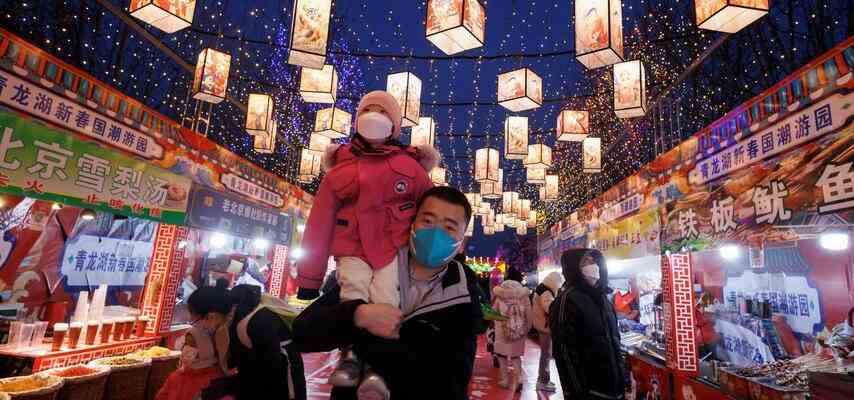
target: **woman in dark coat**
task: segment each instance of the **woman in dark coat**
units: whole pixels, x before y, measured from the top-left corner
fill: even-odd
[[[613,307],[606,296],[610,291],[605,260],[601,253],[594,249],[576,249],[563,252],[561,260],[565,282],[551,306],[549,314],[549,325],[552,333],[553,353],[565,399],[622,399],[625,393],[627,374],[620,350],[620,336]]]

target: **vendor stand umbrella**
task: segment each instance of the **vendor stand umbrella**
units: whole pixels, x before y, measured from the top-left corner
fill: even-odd
[[[288,63],[294,65],[316,69],[324,68],[329,37],[332,0],[295,0],[294,3],[289,46]]]
[[[335,102],[337,95],[338,74],[333,65],[326,64],[321,69],[301,68],[299,91],[304,101],[308,103],[320,103],[331,104]]]
[[[588,111],[570,110],[564,110],[557,116],[556,129],[556,141],[582,142],[586,138],[589,132],[589,115]]]
[[[498,182],[499,178],[499,168],[500,158],[498,150],[494,148],[486,147],[476,150],[475,155],[475,180],[480,183],[489,182]]]
[[[387,80],[387,92],[391,94],[397,101],[400,107],[402,119],[401,127],[407,127],[414,126],[419,123],[422,81],[414,74],[407,71],[388,75]]]
[[[193,86],[193,97],[194,99],[216,104],[224,100],[226,96],[231,57],[230,55],[210,48],[206,48],[201,51],[197,59],[197,63],[195,67]]]
[[[411,130],[411,136],[410,145],[415,147],[424,146],[435,147],[435,121],[430,117],[420,117],[417,125],[413,126]]]
[[[309,146],[308,148],[313,151],[319,152],[323,153],[331,143],[331,139],[329,137],[316,133],[310,134]]]
[[[521,68],[498,75],[497,92],[497,100],[500,105],[513,112],[519,112],[534,109],[539,107],[543,104],[542,88],[542,79],[529,68]]]
[[[505,158],[512,160],[522,160],[527,156],[528,150],[529,124],[528,126],[528,117],[510,116],[505,119]]]
[[[621,0],[575,0],[575,39],[576,59],[588,69],[593,69],[617,63],[623,61],[623,40]]]
[[[251,93],[248,98],[248,104],[246,116],[245,127],[246,131],[251,135],[256,135],[267,134],[273,121],[274,103],[272,96],[258,93]]]
[[[481,195],[483,199],[496,200],[502,198],[503,188],[503,169],[499,169],[499,177],[498,182],[493,182],[485,181],[480,183]]]
[[[614,106],[615,114],[620,118],[631,118],[644,116],[646,112],[647,102],[645,71],[643,63],[639,60],[634,60],[616,64],[613,66],[614,102]]]
[[[475,48],[482,47],[484,42],[486,17],[484,9],[478,0],[428,0],[425,25],[427,39],[446,54],[451,55]]]
[[[322,135],[332,139],[346,138],[350,136],[352,115],[345,111],[336,107],[330,107],[317,111],[315,120],[314,133]]]
[[[551,168],[553,160],[552,157],[552,149],[548,146],[544,144],[533,144],[528,146],[528,154],[526,158],[523,162],[524,166],[529,169],[546,169]]]
[[[130,0],[129,11],[132,16],[155,27],[156,28],[166,33],[173,33],[186,28],[192,25],[196,0]]]
[[[735,33],[762,17],[768,13],[770,0],[758,0],[754,1],[736,0],[694,0],[696,23],[699,28],[729,33]]]
[[[583,172],[588,173],[600,173],[602,170],[601,139],[602,138],[594,137],[587,137],[582,144],[582,154]]]

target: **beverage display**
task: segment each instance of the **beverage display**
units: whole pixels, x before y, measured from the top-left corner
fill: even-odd
[[[110,336],[113,330],[114,320],[101,320],[100,341],[101,344],[105,344],[109,342]]]
[[[76,349],[79,342],[81,331],[82,331],[83,323],[79,322],[72,322],[69,326],[68,334],[69,340],[68,345],[69,349]]]
[[[100,324],[98,321],[89,321],[87,325],[86,338],[86,342],[85,340],[86,345],[94,345],[97,335]]]
[[[137,322],[136,327],[136,336],[139,337],[143,337],[149,321],[149,317],[147,316],[140,316]]]
[[[113,334],[113,341],[120,341],[122,338],[124,331],[125,324],[124,324],[122,319],[115,319],[114,321]]]
[[[54,326],[54,330],[52,346],[52,351],[59,351],[67,333],[69,329],[69,325],[65,323],[56,323]]]
[[[132,333],[133,333],[133,328],[135,320],[133,317],[127,317],[123,319],[123,329],[122,340],[126,340],[130,338]]]

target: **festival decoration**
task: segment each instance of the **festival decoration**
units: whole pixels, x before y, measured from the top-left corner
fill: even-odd
[[[556,129],[556,140],[560,141],[581,142],[589,134],[589,115],[588,111],[569,110],[562,110],[557,118]]]
[[[486,18],[484,9],[478,0],[429,0],[427,4],[426,29],[426,38],[446,54],[450,55],[483,46],[484,40]]]
[[[317,69],[323,68],[326,61],[326,54],[330,29],[330,21],[332,5],[332,0],[296,0],[294,2],[288,58],[288,64]]]
[[[193,97],[194,99],[216,104],[225,99],[228,80],[231,57],[230,55],[210,48],[205,48],[200,53],[198,57],[194,73],[193,90]]]
[[[497,149],[486,147],[476,150],[475,156],[475,180],[481,183],[488,182],[498,182],[499,176],[499,153]]]
[[[314,133],[325,136],[331,139],[347,138],[350,134],[351,128],[351,114],[336,107],[322,109],[317,111],[314,129]]]
[[[522,68],[498,75],[498,80],[497,97],[498,103],[510,111],[517,112],[529,110],[537,108],[541,106],[543,101],[542,92],[542,80],[538,75],[528,68]]]
[[[482,200],[481,194],[473,192],[468,192],[470,193],[465,193],[465,195],[472,209],[476,209],[480,207]]]
[[[501,199],[503,190],[503,169],[499,169],[499,177],[498,182],[494,182],[486,181],[480,183],[481,192],[480,193],[483,199],[493,200],[497,199]]]
[[[643,63],[639,60],[633,60],[614,65],[613,77],[614,83],[614,106],[615,114],[620,118],[630,118],[643,116],[646,112],[647,103],[645,73],[645,69]]]
[[[473,236],[474,228],[474,213],[470,218],[469,222],[468,222],[465,234],[466,237],[471,237]]]
[[[490,208],[488,212],[484,215],[484,219],[483,224],[484,226],[488,226],[494,228],[495,224],[495,211]]]
[[[539,200],[543,202],[547,201],[546,200],[546,191],[545,186],[540,186],[538,189],[539,196]]]
[[[308,103],[325,103],[330,104],[334,103],[337,97],[338,75],[333,65],[327,64],[320,69],[306,68],[301,68],[301,72],[299,90],[304,101]]]
[[[419,121],[421,96],[422,83],[420,79],[412,73],[408,72],[401,72],[388,75],[387,80],[387,90],[397,101],[401,110],[402,122],[401,127],[415,126]]]
[[[510,116],[505,119],[505,158],[521,160],[527,156],[528,152],[528,142],[529,130],[527,117]]]
[[[505,215],[505,219],[508,214],[514,215],[519,214],[521,208],[521,204],[518,192],[514,192],[503,192],[502,210]]]
[[[475,214],[477,215],[484,216],[488,215],[492,210],[490,203],[486,202],[482,202],[478,208],[474,209],[473,209]]]
[[[430,176],[431,180],[435,186],[447,186],[446,177],[446,169],[438,166],[433,168],[430,172]]]
[[[490,236],[495,234],[495,228],[492,226],[483,225],[483,234],[486,236]]]
[[[308,149],[302,149],[301,154],[301,158],[299,170],[299,181],[305,183],[309,183],[313,181],[313,179],[319,176],[321,171],[321,153]]]
[[[519,220],[516,225],[517,231],[517,235],[518,235],[522,236],[527,235],[528,231],[527,226],[527,222],[522,220]]]
[[[769,0],[694,0],[695,6],[696,22],[699,28],[704,29],[730,33],[735,33],[767,14],[769,10]]]
[[[617,63],[623,61],[623,49],[622,13],[620,0],[576,0],[575,5],[575,37],[576,59],[588,69],[593,69]]]
[[[530,145],[528,147],[528,154],[523,163],[527,169],[549,169],[552,165],[552,149],[548,146],[542,143]]]
[[[559,175],[555,175],[547,174],[545,178],[545,185],[541,189],[541,199],[544,201],[554,201],[559,199]]]
[[[583,172],[588,173],[599,173],[602,171],[601,142],[601,138],[595,137],[588,137],[583,141],[582,150]]]
[[[314,133],[310,135],[309,144],[309,149],[313,151],[319,152],[323,153],[331,143],[331,139],[328,137],[318,133]]]
[[[275,150],[277,130],[277,123],[274,117],[272,118],[270,124],[270,128],[268,132],[259,134],[253,136],[253,148],[255,152],[262,154],[272,154]]]
[[[496,214],[494,224],[495,232],[503,232],[505,227],[505,223],[504,214]]]
[[[547,169],[543,168],[526,168],[526,179],[527,183],[536,185],[540,185],[545,184],[545,178],[547,174]]]
[[[432,117],[420,117],[417,125],[413,126],[411,130],[411,135],[410,146],[426,146],[435,147],[435,123]]]
[[[525,221],[529,219],[531,211],[531,200],[527,199],[520,199],[521,206],[518,215],[517,215],[520,220]]]
[[[194,14],[196,0],[130,0],[129,11],[132,16],[155,27],[156,28],[166,33],[173,33],[186,28],[192,25]]]
[[[253,93],[249,95],[245,126],[247,132],[251,135],[256,135],[267,134],[271,127],[273,120],[274,103],[272,96],[264,94]]]
[[[537,223],[538,221],[537,216],[537,212],[534,210],[530,210],[528,219],[527,220],[527,228],[532,229],[537,227]]]

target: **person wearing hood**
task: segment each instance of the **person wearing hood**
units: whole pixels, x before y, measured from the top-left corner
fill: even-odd
[[[531,305],[529,299],[529,290],[516,281],[512,280],[505,280],[501,285],[494,288],[495,308],[498,312],[507,317],[507,320],[496,321],[495,326],[496,337],[494,346],[495,352],[499,355],[500,379],[498,385],[504,389],[514,385],[511,389],[515,390],[521,387],[521,357],[524,353],[527,334],[531,328]],[[512,364],[512,371],[509,370]]]
[[[548,319],[552,337],[553,352],[563,392],[564,398],[579,399],[623,399],[627,384],[626,368],[620,352],[620,336],[613,304],[606,298],[609,291],[606,263],[601,253],[594,249],[575,249],[565,251],[560,258],[565,282],[551,306]]]
[[[563,277],[559,272],[555,271],[547,275],[543,281],[534,289],[533,304],[533,326],[537,330],[539,338],[540,351],[539,373],[538,378],[537,389],[543,391],[552,392],[556,391],[556,387],[551,381],[550,373],[551,349],[552,351],[551,334],[548,324],[549,309],[555,297],[563,283]]]

